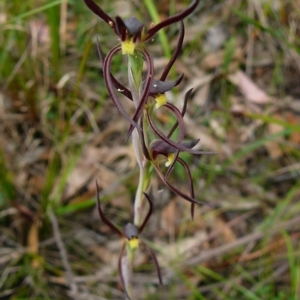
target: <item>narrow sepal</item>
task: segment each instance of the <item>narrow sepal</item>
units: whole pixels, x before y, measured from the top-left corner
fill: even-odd
[[[121,46],[117,46],[111,50],[105,59],[104,64],[104,77],[109,94],[113,102],[119,111],[132,126],[134,128],[141,130],[140,126],[129,116],[120,103],[118,98],[115,92],[114,85],[112,81],[110,70],[110,67],[112,59],[115,54],[121,50]]]
[[[188,166],[184,160],[178,157],[177,161],[182,165],[185,170],[186,176],[188,180],[188,184],[190,193],[190,196],[193,198],[195,198],[194,192],[194,188],[191,174],[190,170]],[[191,215],[192,221],[194,218],[194,210],[195,206],[193,202],[191,205]]]
[[[184,28],[184,24],[182,20],[180,23],[180,27],[179,38],[175,49],[169,62],[165,68],[160,78],[161,81],[164,81],[167,77],[169,73],[169,72],[177,58],[179,54],[182,47],[183,42],[184,38],[185,31]]]
[[[97,207],[99,214],[100,217],[102,222],[106,224],[109,228],[117,234],[122,237],[124,237],[123,233],[108,219],[105,216],[101,208],[99,196],[99,189],[97,181],[96,182],[96,191]]]
[[[113,29],[118,35],[117,29],[116,31],[115,21],[108,15],[92,0],[84,0],[85,3],[90,10],[100,18],[106,22],[109,26],[113,28]]]
[[[156,267],[157,273],[159,280],[160,285],[163,285],[162,277],[161,272],[158,261],[153,251],[149,248],[145,242],[141,241],[141,242],[145,248],[146,249],[153,260]]]
[[[151,119],[148,109],[147,111],[147,119],[151,128],[158,136],[168,144],[179,150],[194,154],[214,154],[214,152],[209,152],[201,151],[190,149],[187,147],[182,143],[177,143],[173,141],[169,138],[160,132],[156,127]]]
[[[122,41],[125,41],[126,39],[126,34],[127,36],[126,31],[127,31],[126,24],[125,26],[123,19],[118,16],[115,17],[116,23],[116,29],[118,33],[119,37],[120,36]]]
[[[182,192],[169,182],[162,173],[158,166],[154,165],[154,167],[158,175],[165,185],[176,194],[186,200],[192,203],[194,203],[200,205],[206,205],[210,207],[212,206],[208,204],[208,203],[200,201],[197,200]]]
[[[133,101],[131,92],[124,86],[110,73],[111,79],[113,84],[116,89],[130,100]],[[102,64],[102,68],[104,65],[105,57],[104,52],[103,54],[98,38],[97,40],[97,52],[100,60]]]
[[[150,216],[151,217],[153,210],[153,205],[152,201],[150,197],[147,193],[143,193],[146,198],[148,201],[149,205],[149,209],[147,214],[142,224],[138,229],[138,233],[141,234],[149,220]]]
[[[193,12],[197,6],[199,2],[199,0],[194,0],[185,10],[175,15],[170,17],[159,23],[155,26],[148,30],[143,40],[146,41],[150,39],[161,29],[182,20]]]
[[[181,81],[183,77],[183,74],[182,74],[174,81],[167,81],[157,80],[153,80],[150,86],[150,88],[149,92],[152,94],[161,94],[171,90],[174,87],[178,85]]]
[[[128,293],[128,291],[127,291],[125,282],[123,274],[122,265],[122,259],[124,252],[126,244],[127,243],[124,243],[120,251],[118,263],[118,270],[122,286],[127,298],[130,300],[132,300]]]
[[[187,103],[191,93],[192,93],[193,89],[192,87],[191,89],[186,92],[184,98],[184,104],[181,112],[182,118],[184,117],[187,107]],[[170,138],[176,129],[178,127],[179,123],[177,120],[175,124],[174,124],[167,137]]]

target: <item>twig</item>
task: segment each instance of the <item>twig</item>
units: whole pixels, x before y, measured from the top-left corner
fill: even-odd
[[[192,257],[191,259],[184,263],[187,267],[188,266],[196,265],[225,253],[233,249],[244,245],[252,241],[256,241],[262,239],[265,235],[267,231],[259,230],[258,231],[248,235],[240,238],[232,243],[226,244],[214,249],[207,250],[202,252],[202,254],[196,257]],[[280,223],[273,227],[269,232],[269,234],[274,234],[281,230],[285,229],[290,228],[297,225],[300,221],[300,217],[298,216],[286,222]]]
[[[66,272],[67,281],[71,290],[71,294],[74,299],[78,300],[78,287],[75,282],[73,273],[70,265],[65,247],[61,237],[60,231],[57,219],[53,211],[50,207],[48,213],[51,221],[54,237],[61,257],[62,263]]]

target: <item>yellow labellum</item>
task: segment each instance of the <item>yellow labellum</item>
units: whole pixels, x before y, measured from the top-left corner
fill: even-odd
[[[155,98],[156,102],[156,108],[158,108],[166,104],[167,100],[165,94],[160,94]]]
[[[131,55],[134,53],[135,47],[135,43],[131,40],[133,39],[128,39],[123,42],[122,41],[121,47],[122,45],[122,54],[126,54]]]
[[[175,153],[170,153],[169,155],[168,153],[167,162],[165,164],[166,167],[170,166],[173,162],[175,157]]]
[[[131,238],[128,242],[130,249],[133,250],[137,248],[138,248],[139,244],[139,239],[134,237],[135,238]]]

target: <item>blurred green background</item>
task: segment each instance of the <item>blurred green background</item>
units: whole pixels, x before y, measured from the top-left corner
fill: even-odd
[[[156,209],[143,238],[155,249],[162,267],[165,286],[159,289],[152,260],[143,251],[138,255],[133,280],[137,299],[241,299],[294,300],[300,299],[300,98],[300,4],[298,0],[283,1],[259,0],[226,0],[222,1],[200,1],[197,10],[185,21],[186,35],[182,52],[171,73],[171,79],[184,72],[184,80],[173,94],[168,95],[168,100],[180,106],[185,91],[194,86],[194,91],[185,119],[188,137],[199,138],[203,150],[216,151],[215,155],[199,157],[182,154],[192,171],[197,199],[211,203],[215,208],[197,207],[194,221],[190,220],[188,204],[168,191],[154,174],[151,185]],[[117,260],[120,242],[100,221],[95,210],[95,179],[99,180],[101,200],[105,203],[105,209],[116,224],[124,224],[132,219],[132,203],[138,178],[138,171],[130,144],[125,141],[128,125],[117,112],[106,91],[96,48],[96,39],[100,42],[105,53],[119,42],[112,30],[88,10],[82,0],[37,1],[2,1],[0,5],[0,299],[124,299],[117,272]],[[185,8],[190,1],[116,0],[96,2],[111,16],[135,16],[149,26]],[[179,26],[170,26],[146,45],[153,56],[157,77],[161,73],[176,45]],[[126,61],[121,56],[114,59],[112,73],[126,85]],[[171,179],[183,190],[187,189],[183,170],[178,166]],[[165,127],[174,120],[162,110],[157,121]]]

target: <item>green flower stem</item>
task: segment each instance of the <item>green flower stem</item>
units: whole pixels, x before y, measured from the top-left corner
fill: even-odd
[[[128,58],[128,71],[130,72],[129,77],[133,76],[132,77],[132,82],[134,86],[130,86],[131,89],[136,89],[138,91],[142,84],[142,79],[143,61],[143,57],[141,52],[139,51],[135,51],[133,55],[129,55]],[[131,92],[135,92],[132,90],[131,90]]]
[[[136,192],[134,207],[134,225],[139,226],[141,223],[141,214],[142,210],[143,200],[144,194],[143,196],[144,188],[145,174],[145,170],[143,166],[141,169],[140,167],[140,174],[139,179],[138,188]]]
[[[132,133],[132,142],[135,154],[136,159],[140,169],[138,186],[136,192],[134,204],[134,225],[138,227],[140,226],[144,202],[144,197],[143,192],[147,189],[149,182],[149,176],[147,176],[146,167],[146,162],[141,148],[141,144],[139,134],[136,128]],[[129,87],[132,94],[134,104],[136,108],[138,107],[142,91],[142,83],[143,59],[142,55],[140,51],[135,51],[134,55],[128,55],[128,77]],[[127,253],[126,258],[124,257],[127,261],[122,264],[124,277],[125,281],[126,289],[130,297],[132,296],[131,276],[134,258],[135,251],[133,251],[127,246]]]
[[[145,190],[145,162],[142,150],[140,144],[140,138],[138,133],[135,128],[132,134],[132,141],[135,154],[140,170],[139,180],[138,187],[136,193],[134,207],[134,225],[139,226],[141,222],[141,215],[143,203],[143,193]],[[138,107],[140,99],[142,88],[142,77],[143,63],[143,59],[142,55],[140,51],[135,51],[133,55],[128,55],[128,79],[129,85],[133,98],[134,107]]]

